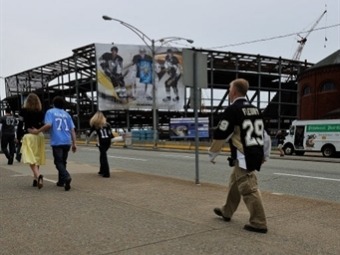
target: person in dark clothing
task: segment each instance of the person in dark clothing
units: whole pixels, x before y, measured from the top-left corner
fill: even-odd
[[[111,145],[111,140],[113,137],[112,131],[111,127],[109,123],[108,124],[104,115],[101,111],[97,111],[94,115],[90,120],[90,124],[91,128],[89,133],[89,137],[94,130],[97,134],[98,140],[98,146],[100,154],[100,169],[98,173],[100,175],[107,178],[110,177],[110,170],[107,156],[107,152]]]
[[[283,130],[279,130],[276,135],[277,141],[278,141],[277,145],[278,143],[277,147],[280,153],[280,156],[283,157],[284,155],[283,146],[285,138],[285,131]]]
[[[40,172],[40,166],[45,164],[45,139],[43,133],[39,132],[35,135],[29,133],[28,129],[33,128],[39,128],[43,125],[44,115],[42,108],[41,102],[37,94],[31,92],[26,99],[23,107],[19,113],[19,121],[17,131],[17,138],[21,140],[22,144],[21,148],[22,158],[22,162],[29,165],[34,175],[33,186],[41,189],[43,186],[43,176]],[[19,136],[23,135],[22,138]]]
[[[224,112],[221,116],[220,121],[213,135],[213,141],[209,150],[210,161],[214,164],[214,158],[218,155],[226,140],[230,143],[233,171],[230,176],[229,190],[225,205],[221,208],[215,208],[214,213],[222,218],[226,221],[230,221],[239,204],[242,197],[250,213],[249,223],[244,226],[244,230],[262,233],[267,233],[267,223],[261,196],[257,183],[257,178],[255,174],[255,170],[259,171],[263,162],[269,157],[271,144],[269,135],[266,133],[262,116],[260,110],[254,106],[250,104],[246,98],[246,94],[249,88],[249,82],[243,79],[237,79],[231,82],[229,96],[232,103]]]
[[[18,124],[18,120],[13,116],[10,108],[6,108],[5,111],[5,116],[1,117],[0,123],[2,124],[1,145],[1,149],[8,161],[8,164],[11,165],[13,164],[13,160],[15,152],[15,139],[16,141],[15,134],[15,128]]]

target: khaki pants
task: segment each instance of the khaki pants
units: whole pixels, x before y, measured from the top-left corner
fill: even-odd
[[[261,195],[258,189],[257,182],[257,178],[254,171],[250,172],[236,165],[233,170],[230,177],[229,184],[229,191],[227,197],[226,204],[222,208],[223,216],[231,218],[236,210],[240,202],[241,195],[250,213],[249,221],[251,226],[258,228],[267,228],[266,218],[263,206],[262,201]]]

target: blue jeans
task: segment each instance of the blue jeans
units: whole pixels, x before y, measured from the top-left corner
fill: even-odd
[[[71,146],[69,145],[59,145],[57,146],[52,146],[53,155],[54,159],[54,163],[58,171],[58,183],[63,184],[67,181],[66,180],[70,179],[71,177],[69,173],[66,168],[67,163],[68,153],[70,150]]]

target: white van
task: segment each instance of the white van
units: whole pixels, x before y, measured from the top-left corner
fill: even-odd
[[[333,157],[340,152],[340,119],[335,119],[333,120],[297,120],[293,121],[288,133],[286,137],[284,142],[283,149],[286,155],[291,155],[294,153],[297,155],[302,155],[306,152],[322,152],[323,156],[328,157]]]

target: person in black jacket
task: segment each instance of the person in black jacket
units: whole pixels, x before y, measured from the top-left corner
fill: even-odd
[[[41,101],[37,94],[31,92],[27,97],[24,104],[23,108],[19,111],[19,121],[17,131],[17,138],[21,140],[22,144],[21,149],[22,157],[21,159],[24,164],[29,164],[34,176],[33,185],[34,187],[38,187],[40,190],[43,186],[43,176],[40,172],[40,166],[45,164],[46,157],[45,156],[45,140],[43,132],[39,132],[35,135],[29,133],[28,129],[34,128],[38,129],[43,126],[44,118],[44,113],[42,109]],[[19,137],[23,134],[22,138]]]
[[[276,135],[276,136],[278,143],[277,147],[280,153],[281,158],[282,157],[284,156],[283,143],[284,145],[285,135],[285,130],[279,130]]]
[[[90,120],[90,124],[91,128],[89,134],[90,137],[91,133],[95,131],[97,135],[98,141],[98,146],[100,154],[100,171],[97,173],[100,175],[107,178],[110,177],[110,172],[108,160],[107,155],[107,150],[110,148],[111,144],[111,140],[113,136],[110,124],[106,121],[106,119],[104,115],[101,111],[97,111],[94,115]]]
[[[210,162],[215,163],[214,159],[218,154],[226,141],[229,141],[231,150],[231,164],[234,168],[229,181],[229,190],[225,205],[220,208],[215,208],[214,213],[222,218],[226,221],[230,221],[239,204],[242,197],[250,213],[249,223],[244,226],[245,230],[262,233],[267,233],[267,223],[260,193],[258,189],[257,178],[255,174],[255,170],[259,171],[263,162],[269,157],[270,149],[270,139],[265,130],[264,124],[260,110],[256,107],[250,104],[246,98],[246,94],[249,87],[248,81],[241,79],[236,79],[230,83],[229,97],[232,103],[224,112],[221,116],[219,123],[213,134],[213,141],[209,150]]]
[[[15,139],[16,141],[15,134],[15,128],[18,124],[18,120],[13,116],[10,108],[6,108],[5,111],[5,116],[1,117],[0,123],[2,124],[1,131],[1,149],[8,161],[8,164],[11,165],[13,164],[13,160],[15,152]]]

